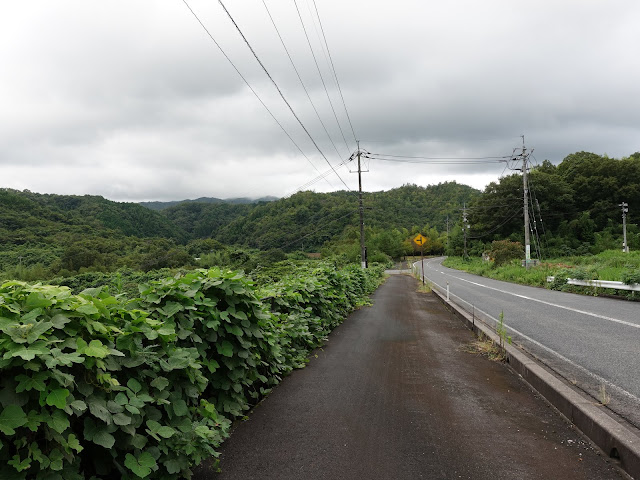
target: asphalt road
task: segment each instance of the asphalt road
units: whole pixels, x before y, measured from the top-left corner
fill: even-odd
[[[329,479],[406,480],[421,479],[596,479],[601,480],[622,478],[609,460],[602,456],[516,375],[504,365],[467,351],[473,336],[432,294],[417,293],[417,281],[409,276],[392,276],[373,296],[374,305],[355,312],[331,334],[327,346],[317,350],[306,368],[292,372],[250,415],[247,421],[239,422],[223,446],[219,474],[211,462],[198,470],[193,479],[248,480],[255,479],[302,480]]]
[[[586,296],[518,285],[489,279],[441,266],[443,258],[425,259],[425,276],[444,290],[449,283],[449,292],[467,302],[466,307],[482,311],[497,320],[502,311],[509,334],[515,341],[574,384],[597,399],[601,398],[600,387],[604,385],[606,394],[612,396],[608,407],[634,425],[640,428],[640,303],[608,298]]]

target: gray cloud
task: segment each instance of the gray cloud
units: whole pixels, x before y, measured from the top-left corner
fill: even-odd
[[[112,2],[101,4],[64,0],[53,3],[36,0],[28,2],[6,2],[0,8],[0,63],[3,72],[0,93],[0,167],[2,186],[50,193],[99,194],[117,200],[160,200],[213,196],[285,195],[330,168],[282,101],[216,2],[193,0],[189,2],[226,52],[309,159],[304,158],[243,82],[181,2]],[[524,134],[537,159],[558,162],[568,154],[583,149],[620,158],[637,150],[640,130],[640,65],[634,60],[639,38],[640,5],[632,0],[509,1],[505,0],[443,2],[359,0],[316,0],[356,135],[368,151],[408,155],[441,156],[508,155]],[[266,1],[335,146],[329,141],[293,70],[261,1],[226,1],[227,6],[322,151],[334,166],[347,157],[356,146],[319,42],[320,28],[312,23],[308,0],[298,2],[348,145],[342,140],[292,2]],[[480,188],[504,172],[504,165],[401,165],[372,161],[363,182],[367,190],[387,189],[407,183],[429,184],[452,179]],[[311,186],[321,192],[344,187],[334,175]],[[338,172],[352,189],[358,181],[344,166]]]

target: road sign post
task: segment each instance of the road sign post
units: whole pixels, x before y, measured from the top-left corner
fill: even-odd
[[[420,233],[413,239],[416,244],[420,245],[421,249],[421,259],[422,281],[423,285],[425,284],[424,265],[424,243],[426,242],[426,238],[421,234]]]

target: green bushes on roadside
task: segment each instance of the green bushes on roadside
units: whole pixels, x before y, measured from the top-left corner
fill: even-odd
[[[216,269],[195,271],[141,285],[138,299],[115,298],[99,287],[74,296],[67,287],[32,285],[12,281],[0,286],[0,462],[4,479],[72,480],[79,479],[190,478],[191,467],[216,454],[216,449],[226,436],[232,420],[243,414],[290,370],[304,364],[305,355],[354,308],[364,303],[383,275],[380,269],[341,268],[325,264],[284,278],[261,292],[240,273]]]

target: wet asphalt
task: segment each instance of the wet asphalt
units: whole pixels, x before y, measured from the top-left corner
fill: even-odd
[[[373,296],[373,306],[358,310],[333,332],[324,348],[315,351],[307,367],[293,372],[243,421],[236,425],[231,436],[222,446],[218,474],[214,462],[205,462],[196,472],[194,479],[246,480],[255,479],[301,480],[330,479],[596,479],[600,480],[624,478],[611,461],[589,443],[550,406],[505,365],[467,351],[474,337],[434,296],[416,291],[419,283],[409,276],[393,275]]]

